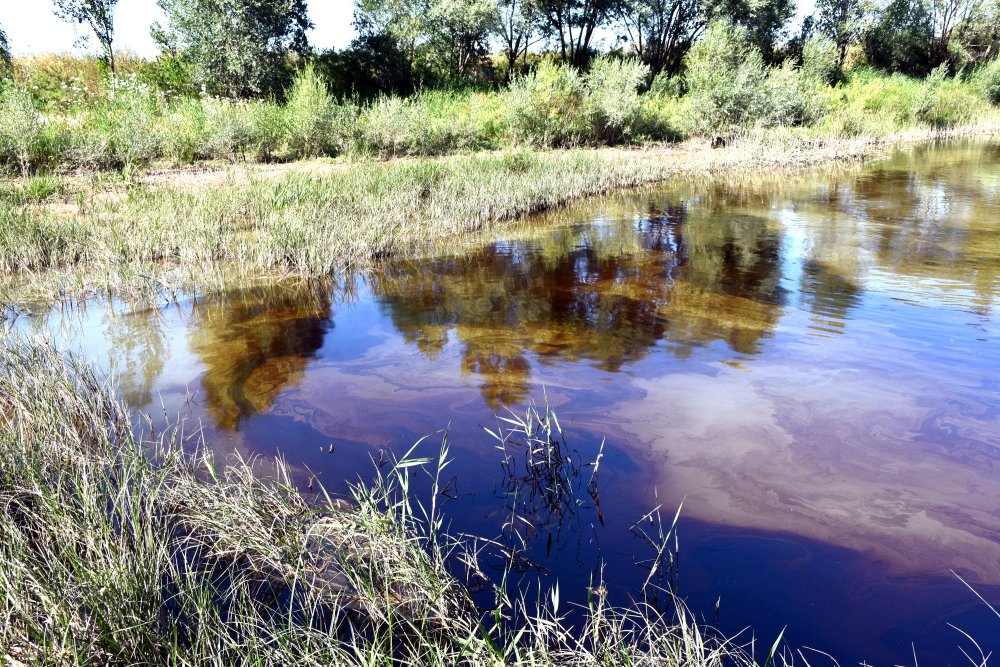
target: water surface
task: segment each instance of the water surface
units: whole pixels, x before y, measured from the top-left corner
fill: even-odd
[[[766,646],[786,624],[788,641],[828,651],[843,663],[912,664],[914,648],[922,664],[966,664],[957,647],[969,645],[949,622],[976,637],[985,650],[1000,649],[1000,621],[949,572],[956,570],[994,604],[1000,603],[1000,329],[995,321],[1000,291],[1000,146],[954,143],[906,150],[868,166],[791,176],[671,183],[653,189],[597,199],[536,219],[525,229],[462,255],[397,263],[376,276],[343,278],[335,288],[292,284],[189,297],[155,310],[89,303],[39,310],[16,320],[24,330],[47,330],[118,375],[125,399],[157,417],[181,415],[204,426],[207,439],[218,451],[285,456],[305,484],[312,475],[339,494],[391,452],[402,454],[420,437],[448,426],[452,459],[446,509],[454,531],[521,542],[523,575],[559,583],[564,598],[579,600],[600,573],[616,603],[633,598],[649,573],[650,549],[633,524],[658,505],[668,521],[682,501],[679,568],[668,576],[694,610],[729,633],[751,625]],[[494,414],[532,401],[554,405],[575,455],[581,482],[566,506],[555,507],[501,468],[502,455],[481,426],[498,427]],[[591,463],[601,452],[597,494],[587,493]],[[436,453],[439,436],[426,442],[424,455]]]

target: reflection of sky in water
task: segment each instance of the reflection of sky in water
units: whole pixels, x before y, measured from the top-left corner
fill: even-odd
[[[995,320],[1000,270],[999,149],[959,145],[903,153],[866,171],[757,181],[681,184],[601,199],[543,216],[523,234],[466,255],[397,264],[346,292],[300,285],[254,288],[139,312],[72,305],[17,320],[24,329],[62,329],[55,334],[119,376],[124,397],[158,417],[181,414],[204,425],[208,440],[221,450],[281,454],[337,491],[370,469],[380,447],[402,451],[419,437],[450,424],[458,497],[448,508],[457,528],[493,537],[506,515],[496,452],[480,429],[501,406],[549,395],[583,460],[593,459],[602,435],[609,439],[600,478],[603,527],[587,502],[572,525],[538,530],[528,553],[560,576],[563,591],[583,590],[600,558],[610,588],[622,600],[645,578],[628,526],[656,504],[683,505],[681,592],[709,616],[722,596],[722,624],[731,631],[752,624],[767,638],[789,623],[789,637],[855,659],[904,660],[915,641],[923,663],[942,664],[958,655],[948,621],[987,637],[1000,635],[1000,625],[947,572],[958,569],[994,600],[1000,599],[1000,486],[995,481],[1000,448],[1000,357]],[[556,530],[554,550],[545,538]]]

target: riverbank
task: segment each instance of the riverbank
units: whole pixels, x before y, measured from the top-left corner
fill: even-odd
[[[155,439],[136,435],[134,418],[109,384],[78,359],[64,356],[48,345],[5,335],[0,368],[0,577],[5,593],[0,599],[0,653],[8,665],[173,664],[307,665],[328,664],[605,665],[656,664],[671,666],[757,665],[743,645],[700,628],[683,609],[667,615],[641,603],[626,609],[606,605],[601,586],[596,583],[581,626],[567,622],[556,587],[529,604],[530,594],[492,581],[493,601],[485,611],[476,607],[467,582],[485,581],[475,559],[481,546],[443,534],[440,512],[407,492],[409,476],[448,462],[446,442],[426,460],[408,454],[378,474],[372,484],[355,486],[350,503],[330,498],[320,489],[301,495],[284,465],[238,459],[220,460],[182,431],[182,425]],[[548,413],[531,417],[552,427]]]
[[[955,137],[988,137],[1000,134],[1000,122],[991,120],[948,130],[915,129],[894,135],[848,139],[804,139],[798,132],[773,130],[746,134],[717,149],[702,140],[645,149],[582,149],[559,151],[517,151],[436,158],[349,162],[307,162],[276,166],[249,165],[221,170],[152,172],[114,180],[94,176],[69,179],[42,176],[11,182],[0,196],[7,204],[0,213],[0,269],[7,277],[0,296],[6,304],[100,291],[136,297],[198,286],[210,289],[261,278],[313,278],[341,270],[363,269],[385,259],[417,253],[452,251],[507,227],[530,214],[561,206],[580,198],[678,177],[694,178],[763,171],[792,171],[820,165],[873,158],[896,146]]]

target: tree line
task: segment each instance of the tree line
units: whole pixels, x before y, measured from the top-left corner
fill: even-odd
[[[494,87],[530,70],[542,58],[552,58],[584,70],[599,51],[638,58],[647,68],[650,84],[659,76],[670,77],[682,71],[687,53],[713,22],[724,21],[741,28],[769,65],[798,60],[810,36],[823,35],[836,44],[838,68],[861,62],[886,71],[923,76],[944,64],[952,73],[992,60],[1000,50],[1000,0],[817,0],[814,13],[793,28],[794,0],[355,0],[354,23],[358,36],[347,49],[317,52],[310,47],[306,32],[312,27],[305,0],[157,0],[167,19],[151,28],[167,78],[182,79],[198,89],[221,96],[247,98],[282,94],[294,70],[305,60],[312,61],[338,94],[369,98],[384,94],[409,94],[420,88]],[[114,17],[119,0],[53,0],[56,14],[64,20],[86,26],[99,43],[110,72],[116,71]],[[0,61],[10,62],[9,38],[0,26]]]

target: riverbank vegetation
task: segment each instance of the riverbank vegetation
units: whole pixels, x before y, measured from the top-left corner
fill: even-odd
[[[995,120],[1000,99],[1000,11],[995,0],[899,0],[865,7],[853,0],[822,0],[800,26],[790,26],[793,4],[785,0],[719,5],[703,0],[601,0],[583,8],[565,0],[356,1],[357,40],[343,51],[316,52],[308,44],[309,17],[305,2],[261,2],[228,18],[223,5],[205,0],[162,0],[166,21],[152,27],[162,55],[151,60],[114,52],[114,0],[60,0],[58,15],[91,26],[101,45],[101,57],[40,56],[9,59],[0,39],[2,90],[0,94],[0,166],[20,175],[50,171],[135,169],[157,161],[178,165],[207,161],[285,161],[319,157],[386,158],[503,150],[638,145],[704,137],[721,142],[748,131],[792,128],[805,139],[888,135],[911,127],[946,128]]]
[[[416,475],[438,475],[448,458],[446,439],[431,458],[413,450],[345,501],[296,487],[286,466],[239,459],[219,460],[179,425],[155,439],[137,435],[136,419],[117,398],[114,389],[76,358],[63,356],[48,345],[5,334],[0,365],[0,578],[5,594],[0,599],[0,652],[9,664],[336,665],[651,664],[701,666],[758,664],[745,647],[699,628],[679,604],[668,614],[642,602],[628,609],[607,605],[600,582],[595,582],[587,609],[576,609],[573,623],[556,587],[533,598],[526,591],[506,590],[503,577],[489,587],[489,604],[476,606],[469,585],[484,580],[476,558],[481,546],[447,536],[437,502],[421,503],[409,489]],[[549,413],[529,415],[507,438],[542,438],[558,425]],[[670,524],[664,526],[663,549],[670,543]]]
[[[535,149],[651,144],[702,136],[726,141],[742,133],[769,128],[790,130],[803,139],[884,136],[912,127],[945,128],[997,120],[1000,59],[972,72],[952,76],[942,67],[921,80],[859,67],[830,86],[837,60],[832,43],[817,37],[806,44],[802,65],[768,66],[744,29],[718,24],[711,26],[687,55],[688,71],[682,76],[655,79],[647,87],[648,67],[637,60],[597,56],[585,72],[546,60],[498,91],[425,90],[408,97],[382,97],[369,101],[335,98],[316,66],[308,65],[296,75],[283,101],[170,96],[132,74],[90,90],[81,87],[64,99],[44,101],[29,81],[11,81],[0,94],[0,162],[15,175],[79,169],[135,169],[157,161],[180,165],[210,160],[230,162],[295,160],[320,157],[379,158],[440,155],[530,147]]]

